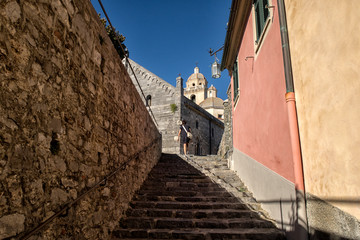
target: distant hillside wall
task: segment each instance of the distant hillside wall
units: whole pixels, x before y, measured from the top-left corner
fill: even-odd
[[[177,122],[180,120],[180,97],[181,93],[179,88],[173,86],[153,73],[143,67],[131,59],[130,63],[133,69],[137,79],[145,96],[148,99],[147,102],[143,99],[144,104],[149,106],[155,117],[159,130],[162,134],[162,151],[166,153],[179,153],[180,149],[180,144],[173,139],[178,134],[179,126]],[[141,95],[141,91],[137,83],[129,65],[125,64],[127,70],[132,80]],[[173,103],[176,108],[172,110],[171,106]]]
[[[30,0],[24,1],[6,0],[0,2],[0,214],[0,239],[16,236],[20,237],[53,215],[115,170],[132,156],[140,152],[125,168],[59,216],[37,234],[39,239],[109,239],[109,233],[117,224],[126,209],[133,194],[139,187],[161,154],[161,137],[104,29],[90,1],[54,0],[40,1]]]

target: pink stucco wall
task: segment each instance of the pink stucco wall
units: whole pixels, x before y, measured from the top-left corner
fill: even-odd
[[[246,56],[254,56],[253,15],[250,15],[238,55],[239,83],[239,99],[235,106],[233,105],[233,137],[234,147],[290,181],[294,183],[294,177],[290,136],[286,105],[285,96],[286,90],[283,63],[280,31],[277,10],[275,10],[273,20],[264,39],[263,44],[256,58],[245,61]]]

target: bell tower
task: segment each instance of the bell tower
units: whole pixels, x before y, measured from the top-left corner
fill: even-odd
[[[208,83],[204,75],[199,72],[199,67],[196,66],[194,69],[194,73],[187,79],[186,83],[186,87],[184,90],[184,96],[188,98],[197,104],[201,103],[203,101],[207,98],[207,85]]]

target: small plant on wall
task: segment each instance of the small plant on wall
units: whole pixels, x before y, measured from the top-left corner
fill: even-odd
[[[170,104],[170,106],[172,113],[176,113],[175,112],[178,108],[176,104],[172,103],[174,104]]]

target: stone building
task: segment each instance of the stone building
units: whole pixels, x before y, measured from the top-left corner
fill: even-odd
[[[212,84],[208,91],[208,97],[199,104],[199,105],[215,117],[223,121],[224,119],[224,101],[221,99],[217,97],[217,91],[216,89]]]
[[[206,100],[207,94],[207,81],[204,76],[200,73],[198,67],[195,68],[195,72],[189,78],[186,84],[187,88],[183,89],[183,79],[178,76],[176,87],[173,86],[132,60],[129,61],[133,68],[142,90],[140,90],[139,86],[135,79],[129,66],[125,64],[130,76],[137,88],[140,94],[143,92],[146,97],[143,103],[148,107],[150,107],[155,117],[159,130],[162,134],[162,151],[168,153],[178,153],[182,152],[179,142],[174,141],[174,137],[178,135],[179,127],[179,120],[185,119],[192,130],[194,137],[189,146],[189,153],[199,155],[216,154],[222,137],[224,126],[223,122],[216,118],[205,109],[199,106],[196,101],[192,101],[186,97],[192,84],[195,84],[196,88],[192,89],[192,93],[196,96],[193,100],[202,101]],[[210,91],[216,98],[216,89],[211,88]]]
[[[222,59],[221,69],[227,69],[231,77],[232,133],[232,153],[229,159],[229,165],[241,178],[256,198],[263,200],[262,206],[287,234],[288,239],[360,239],[360,209],[357,203],[360,192],[359,157],[360,130],[360,110],[357,97],[360,90],[360,52],[353,49],[358,49],[360,39],[358,35],[349,38],[348,34],[360,28],[360,11],[355,0],[344,1],[270,0],[239,1],[233,0],[230,12]]]

